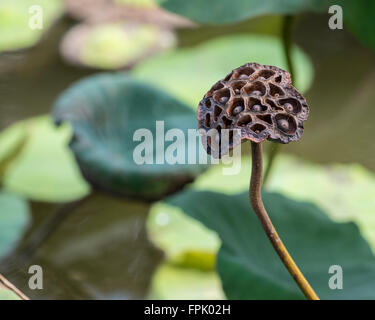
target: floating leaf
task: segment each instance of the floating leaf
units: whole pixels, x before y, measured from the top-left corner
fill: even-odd
[[[131,66],[149,56],[168,48],[172,47],[175,43],[174,35],[170,32],[151,25],[112,23],[107,24],[81,24],[74,27],[64,36],[61,46],[61,53],[69,62],[102,69],[115,69]]]
[[[194,21],[202,23],[216,24],[231,23],[258,16],[268,14],[294,14],[306,11],[323,11],[327,12],[329,4],[333,0],[285,0],[281,1],[267,0],[257,1],[259,0],[208,0],[204,1],[198,0],[159,0],[162,6],[168,10],[186,17]]]
[[[56,129],[48,116],[41,116],[17,123],[4,131],[1,135],[8,136],[9,140],[12,138],[9,132],[16,136],[26,128],[28,136],[26,143],[16,159],[9,164],[5,173],[3,183],[5,189],[17,193],[34,200],[57,202],[71,201],[81,198],[89,192],[89,187],[81,177],[73,156],[69,150],[67,144],[71,134],[68,127]]]
[[[27,129],[23,127],[22,130],[16,126],[12,126],[0,135],[0,185],[1,185],[5,173],[8,167],[13,160],[18,157],[24,146],[26,142],[27,138]]]
[[[178,300],[190,299],[199,300],[216,300],[225,299],[225,296],[222,290],[219,278],[216,273],[191,269],[177,267],[167,264],[162,264],[153,276],[150,295],[149,299]]]
[[[3,192],[0,192],[0,258],[3,258],[5,256],[13,249],[24,232],[29,223],[30,218],[28,205],[26,201],[18,196]]]
[[[162,54],[146,61],[135,68],[134,73],[137,78],[148,81],[165,89],[187,103],[195,109],[205,93],[209,90],[214,83],[221,79],[233,69],[249,62],[255,62],[268,65],[275,65],[283,69],[287,69],[281,42],[277,38],[265,36],[242,35],[225,37],[209,41],[194,48],[182,49]],[[299,91],[306,91],[312,83],[313,73],[312,65],[308,57],[298,48],[294,47],[292,53],[295,65],[296,78],[294,83]]]
[[[203,165],[188,164],[188,157],[193,151],[198,155],[198,140],[195,147],[185,141],[188,130],[196,128],[196,115],[192,110],[174,98],[159,90],[143,83],[132,79],[124,74],[102,74],[87,78],[75,84],[63,94],[57,101],[54,108],[54,117],[57,122],[65,121],[70,122],[73,128],[73,137],[70,146],[74,153],[83,174],[92,185],[110,192],[130,196],[154,199],[177,190],[187,183],[191,181],[207,167]],[[165,121],[157,123],[160,129],[163,125],[165,134],[170,129],[177,129],[183,136],[182,140],[175,137],[172,143],[166,141],[163,148],[164,133],[156,136],[157,120]],[[145,152],[149,155],[147,163],[138,163],[134,160],[137,156],[145,158]],[[174,163],[175,155],[174,150],[181,155],[180,161],[187,164]],[[141,143],[132,137],[136,132],[140,134]],[[146,131],[149,137],[145,137]],[[143,129],[141,133],[138,129]]]
[[[204,270],[214,270],[215,255],[219,248],[220,241],[215,233],[209,231],[198,221],[187,216],[177,208],[172,207],[161,203],[157,203],[151,208],[147,223],[147,228],[150,240],[166,253],[166,258],[176,264],[186,267],[192,267]]]
[[[0,287],[0,301],[3,300],[21,300],[21,298],[16,294],[10,290],[3,288]]]
[[[16,0],[1,0],[0,7],[0,52],[10,50],[22,49],[33,45],[39,40],[42,35],[63,12],[62,0]],[[36,22],[39,17],[42,19],[42,28],[39,28]],[[29,27],[31,23],[33,27]]]
[[[352,223],[335,223],[313,204],[294,201],[279,194],[263,192],[263,199],[271,219],[288,249],[306,277],[322,299],[374,299],[375,295],[373,289],[375,285],[373,275],[375,271],[375,259],[367,243],[360,235],[357,227]],[[208,228],[217,232],[223,243],[218,255],[218,270],[223,283],[224,291],[229,299],[298,299],[304,297],[274,251],[249,203],[248,193],[228,195],[222,193],[189,191],[180,193],[167,199],[169,204],[180,208],[187,214],[205,224]],[[327,284],[331,275],[327,272],[332,265],[338,265],[343,268],[345,285],[342,290],[331,290]]]

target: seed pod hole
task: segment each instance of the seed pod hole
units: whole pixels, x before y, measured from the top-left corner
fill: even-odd
[[[234,72],[233,77],[235,79],[247,79],[253,72],[254,74],[254,69],[250,67],[245,66],[238,69]]]
[[[259,134],[267,128],[264,125],[257,123],[255,124],[250,128],[254,133]]]
[[[236,81],[232,83],[230,84],[232,85],[230,85],[236,95],[240,94],[240,92],[241,88],[247,83],[244,81]]]
[[[220,107],[216,105],[215,104],[214,111],[214,117],[213,117],[215,122],[217,122],[218,118],[223,111],[224,110]]]
[[[228,106],[228,110],[227,111],[229,116],[236,116],[242,112],[245,108],[244,100],[241,98],[236,98],[230,102]]]
[[[283,99],[279,100],[279,104],[283,106],[284,110],[289,113],[293,113],[296,114],[300,112],[301,112],[302,108],[301,104],[298,100],[291,98],[286,98],[288,99]]]
[[[216,92],[213,97],[214,97],[215,101],[220,102],[218,103],[224,104],[229,100],[230,96],[230,92],[228,88],[224,88]]]
[[[210,126],[210,114],[208,113],[206,113],[205,120],[205,125],[208,129]]]
[[[262,115],[257,115],[256,117],[261,120],[269,124],[272,124],[272,119],[270,114],[266,114]]]
[[[266,88],[264,84],[263,84],[259,81],[248,84],[244,88],[244,92],[248,95],[258,96],[262,96],[265,95],[266,91]]]
[[[267,79],[271,77],[275,74],[275,72],[271,70],[262,70],[258,73],[258,77],[264,77],[262,78]]]
[[[252,119],[250,115],[248,114],[247,114],[243,116],[237,121],[237,125],[241,127],[245,127],[248,124],[252,122]]]
[[[204,105],[205,103],[205,106],[209,109],[211,107],[212,103],[210,99],[206,99]]]
[[[275,117],[276,122],[277,126],[280,130],[286,134],[291,135],[292,135],[296,132],[297,128],[297,124],[296,121],[293,116],[285,114],[277,114]]]
[[[270,90],[270,94],[273,96],[279,97],[277,96],[283,96],[284,94],[283,90],[279,87],[271,83],[269,83]]]
[[[224,128],[228,128],[232,125],[233,121],[233,120],[228,119],[226,116],[222,116],[222,118],[221,118],[224,125]]]

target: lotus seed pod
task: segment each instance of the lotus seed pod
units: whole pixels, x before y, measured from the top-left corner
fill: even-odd
[[[267,140],[285,144],[300,139],[304,129],[303,125],[309,114],[309,109],[305,99],[292,85],[289,73],[277,67],[257,64],[258,63],[248,63],[230,72],[224,79],[219,81],[205,94],[198,107],[198,120],[199,128],[207,132],[211,129],[217,129],[220,133],[221,129],[239,129],[241,133],[241,143],[248,140],[258,143]],[[229,141],[229,150],[233,149],[239,142]],[[210,141],[208,139],[207,152],[211,153]]]

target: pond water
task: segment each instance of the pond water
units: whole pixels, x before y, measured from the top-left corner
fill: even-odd
[[[147,297],[152,274],[164,257],[147,239],[145,225],[149,204],[138,202],[121,200],[101,194],[95,194],[66,219],[34,256],[22,263],[12,261],[10,265],[1,264],[0,271],[31,298],[65,299],[70,298],[136,299]],[[375,116],[375,55],[358,43],[343,30],[330,30],[327,25],[327,16],[305,15],[298,20],[295,32],[296,41],[311,56],[315,69],[315,82],[306,95],[312,113],[307,123],[302,143],[287,145],[283,150],[317,162],[358,162],[375,171],[375,149],[373,141],[373,132]],[[9,53],[0,55],[0,129],[16,121],[36,115],[48,113],[56,96],[74,81],[96,71],[69,66],[62,61],[58,52],[59,40],[73,22],[65,18],[58,22],[37,47],[21,53]],[[179,31],[181,46],[189,46],[225,33],[259,31],[270,33],[277,33],[279,18],[266,18],[227,27],[209,27]],[[26,245],[29,235],[60,205],[32,202],[33,224],[21,243],[19,249]],[[31,291],[27,287],[27,269],[32,263],[44,266],[44,290]]]

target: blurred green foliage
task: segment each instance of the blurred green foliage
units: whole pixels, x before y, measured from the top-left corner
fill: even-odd
[[[42,35],[63,12],[63,5],[62,0],[1,0],[0,5],[0,52],[10,50],[22,49],[34,45],[39,40]],[[35,5],[42,7],[43,29],[31,29],[29,26],[29,20],[33,15],[33,13],[29,13],[29,8]]]
[[[159,35],[157,29],[151,26],[141,26],[132,32],[127,32],[125,26],[121,24],[108,24],[94,27],[92,29],[82,46],[80,53],[80,59],[87,65],[107,69],[113,69],[125,66],[139,58],[155,44]]]
[[[205,0],[207,1],[195,0],[186,1],[184,0],[159,0],[162,6],[168,10],[186,17],[200,23],[207,24],[220,24],[233,23],[263,15],[268,15],[272,14],[283,15],[287,14],[296,15],[310,11],[320,13],[328,13],[329,6],[336,5],[341,6],[345,20],[344,25],[344,29],[347,23],[354,36],[361,42],[375,51],[375,22],[374,18],[375,10],[375,2],[371,0],[286,0],[282,1],[268,0]]]
[[[24,232],[30,221],[29,210],[27,202],[22,198],[16,195],[0,191],[0,259],[9,254],[16,245]]]
[[[21,300],[15,293],[10,290],[4,288],[0,288],[0,301],[3,300]]]
[[[233,69],[250,61],[271,65],[275,65],[283,69],[287,69],[281,41],[277,38],[257,35],[238,35],[224,37],[212,40],[192,48],[180,49],[152,58],[137,66],[133,72],[138,79],[152,83],[165,89],[195,109],[206,92],[219,80],[223,78]],[[291,54],[294,60],[296,78],[294,82],[297,89],[303,92],[310,87],[313,77],[313,68],[308,56],[295,46]]]
[[[165,9],[187,17],[200,23],[213,24],[217,24],[232,23],[261,15],[270,14],[296,14],[302,12],[311,10],[316,11],[327,11],[329,4],[335,2],[332,0],[285,0],[281,1],[269,0],[204,0],[191,0],[187,1],[183,0],[158,0]]]
[[[0,136],[0,151],[2,148],[2,140],[6,145],[10,141],[17,141],[17,138],[26,132],[27,140],[22,149],[14,160],[7,166],[2,183],[5,190],[13,192],[34,200],[56,202],[62,202],[75,200],[81,198],[89,192],[89,188],[86,182],[81,177],[73,156],[69,150],[67,144],[71,136],[70,128],[66,126],[56,129],[49,116],[42,116],[22,121],[13,125],[2,132]],[[8,139],[1,139],[4,135]]]

